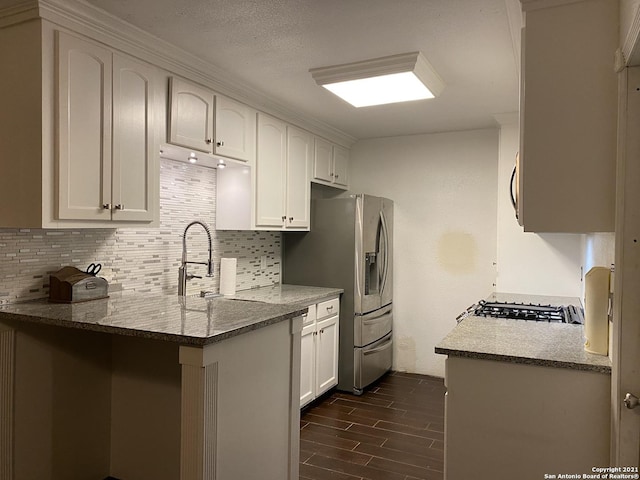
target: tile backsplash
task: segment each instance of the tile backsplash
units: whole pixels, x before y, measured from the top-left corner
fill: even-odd
[[[0,229],[0,304],[48,296],[49,274],[68,264],[84,270],[92,262],[102,263],[102,270],[99,274],[108,280],[113,290],[119,288],[141,292],[175,294],[182,249],[182,234],[187,224],[194,220],[199,220],[207,224],[211,231],[214,256],[215,273],[213,278],[207,278],[204,265],[189,265],[189,272],[204,277],[188,282],[187,294],[196,294],[201,290],[218,291],[220,257],[234,257],[238,259],[236,285],[238,290],[269,285],[280,282],[281,248],[281,236],[279,232],[215,231],[216,170],[204,167],[161,159],[160,188],[160,226],[156,228],[80,229],[41,230],[37,229]],[[189,261],[206,261],[208,253],[207,235],[199,225],[190,228],[187,240]],[[267,268],[261,269],[261,256],[267,257]]]

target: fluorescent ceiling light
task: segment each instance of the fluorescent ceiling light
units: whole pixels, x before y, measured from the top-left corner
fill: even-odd
[[[360,107],[433,98],[441,93],[445,84],[421,52],[409,53],[329,67],[311,69],[310,72],[317,84],[323,86],[355,107]]]

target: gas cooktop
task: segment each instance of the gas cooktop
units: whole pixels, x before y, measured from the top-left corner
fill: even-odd
[[[578,324],[583,324],[583,312],[581,308],[572,305],[566,306],[557,306],[533,304],[498,302],[489,302],[482,300],[473,305],[456,320],[460,321],[468,315],[521,320],[555,323]]]

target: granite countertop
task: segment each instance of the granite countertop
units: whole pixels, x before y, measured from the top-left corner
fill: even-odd
[[[282,288],[269,287],[241,292],[232,298],[179,297],[175,295],[151,295],[132,292],[111,293],[110,298],[72,304],[61,304],[49,303],[47,299],[4,305],[0,306],[0,321],[27,321],[35,323],[171,341],[187,345],[205,345],[301,315],[306,312],[309,304],[330,294],[338,295],[342,290],[311,287]],[[276,290],[281,290],[280,301],[276,301]],[[256,300],[262,296],[273,301]]]
[[[307,306],[338,296],[344,291],[343,289],[293,285],[285,284],[276,284],[271,286],[239,291],[234,296],[225,296],[225,298],[231,298],[241,300],[254,301],[279,304],[290,304],[295,303],[304,304]]]
[[[462,320],[435,348],[436,353],[463,357],[493,360],[515,363],[611,373],[611,362],[608,356],[592,354],[584,351],[584,328],[580,325],[574,325],[482,317],[471,315]],[[534,303],[553,305],[580,305],[580,299],[568,297],[553,297],[495,293],[490,296],[487,301]]]

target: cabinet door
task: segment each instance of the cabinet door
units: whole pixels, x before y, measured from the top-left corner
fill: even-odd
[[[526,9],[526,27],[522,32],[522,64],[520,146],[519,221],[527,232],[571,233],[610,232],[615,230],[616,169],[618,76],[611,67],[611,52],[615,52],[619,41],[618,34],[619,18],[617,1],[593,0],[588,2],[570,2],[550,8]]]
[[[210,91],[172,76],[170,85],[171,99],[169,133],[169,143],[208,153],[212,153],[214,93]]]
[[[329,182],[333,182],[333,160],[332,145],[326,141],[316,137],[315,139],[313,175],[314,179]]]
[[[113,221],[153,221],[155,204],[152,196],[156,190],[154,183],[158,150],[154,137],[154,81],[155,71],[151,66],[137,62],[127,57],[113,54],[113,184],[112,188],[113,206]]]
[[[301,337],[301,362],[300,385],[300,407],[304,406],[315,398],[315,378],[316,326],[315,321],[302,330]]]
[[[297,128],[289,126],[287,130],[287,158],[286,201],[287,228],[309,228],[310,224],[310,170],[313,140],[310,134]]]
[[[252,163],[255,158],[256,128],[256,111],[246,105],[216,94],[214,152],[220,155]]]
[[[111,132],[112,54],[109,50],[62,32],[57,32],[57,125],[58,131],[57,154],[58,175],[57,186],[57,218],[73,220],[111,220]]]
[[[338,383],[338,317],[337,315],[317,323],[316,366],[316,397],[325,392]]]
[[[333,168],[334,175],[333,180],[335,184],[344,186],[348,186],[348,170],[349,154],[348,150],[342,147],[333,145],[333,160],[334,170]]]
[[[258,139],[256,165],[256,211],[255,222],[257,227],[283,227],[286,218],[285,211],[286,147],[286,123],[264,114],[258,112],[257,139]]]

